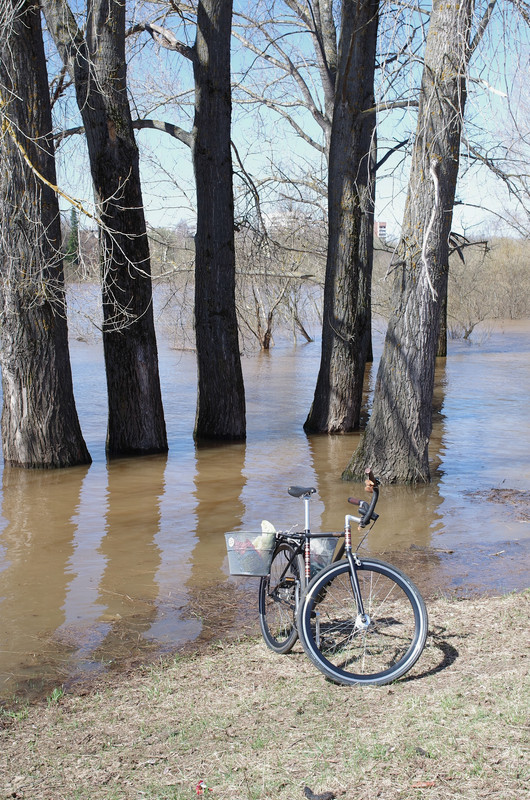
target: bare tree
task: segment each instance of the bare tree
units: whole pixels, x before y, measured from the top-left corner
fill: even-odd
[[[509,42],[509,56],[506,60],[506,74],[492,77],[500,87],[489,85],[485,80],[482,84],[485,96],[484,125],[488,133],[487,137],[482,136],[478,141],[467,135],[464,140],[469,169],[476,171],[477,166],[483,174],[488,172],[493,176],[498,187],[495,197],[482,198],[486,210],[489,206],[501,229],[514,232],[515,236],[528,239],[530,235],[530,171],[528,167],[530,160],[530,89],[528,79],[528,54],[530,33],[530,15],[527,4],[517,0],[513,3],[514,11],[511,15],[505,14],[504,41]],[[497,201],[492,209],[491,200]]]
[[[100,238],[100,259],[103,305],[103,336],[109,407],[107,453],[109,457],[164,452],[168,449],[158,370],[158,358],[153,317],[149,251],[139,173],[139,160],[127,94],[125,47],[125,4],[114,0],[87,0],[85,33],[80,29],[66,0],[43,0],[43,9],[49,29],[65,66],[74,82],[78,106],[84,125],[94,189]]]
[[[233,194],[231,148],[231,124],[230,47],[232,12],[232,0],[204,0],[197,5],[195,43],[191,46],[180,41],[171,30],[154,22],[140,22],[130,32],[146,31],[162,47],[176,52],[190,61],[193,67],[195,93],[193,130],[189,133],[180,129],[172,134],[191,147],[196,186],[197,222],[195,241],[195,330],[198,372],[198,393],[194,435],[197,440],[238,440],[246,438],[245,395],[239,346],[235,298],[234,202]]]
[[[373,219],[375,176],[375,118],[374,77],[378,21],[378,0],[351,1],[343,0],[341,32],[329,159],[328,202],[329,235],[323,318],[321,363],[312,407],[304,426],[307,432],[339,433],[353,430],[359,426],[365,368],[371,340],[371,284],[373,257]]]
[[[286,0],[257,8],[251,15],[238,14],[236,36],[266,67],[261,89],[249,87],[246,79],[240,83],[239,92],[247,102],[265,105],[289,124],[302,141],[324,156],[328,180],[312,184],[313,192],[327,184],[329,240],[324,299],[321,363],[313,403],[304,427],[307,432],[339,433],[356,429],[359,424],[366,361],[371,358],[371,276],[373,260],[373,230],[376,169],[382,167],[394,152],[407,144],[407,136],[384,154],[377,163],[376,132],[376,113],[387,113],[396,108],[408,108],[418,101],[407,92],[403,66],[416,46],[416,38],[422,40],[421,11],[414,9],[392,14],[386,5],[378,60],[379,2],[340,2],[341,18],[338,23],[338,3],[300,0]],[[376,103],[374,84],[376,68],[382,76]],[[298,182],[291,174],[292,198],[297,194]],[[407,27],[402,23],[406,15],[409,21]],[[290,177],[283,175],[284,186]]]
[[[69,356],[62,260],[60,255],[61,233],[57,196],[51,113],[39,5],[31,0],[5,0],[0,11],[0,201],[2,212],[0,219],[0,322],[2,382],[3,386],[2,437],[4,460],[9,465],[34,468],[64,467],[89,463],[91,459],[83,439],[75,407]]]
[[[196,439],[244,439],[246,435],[245,398],[239,346],[235,299],[235,267],[234,214],[230,136],[231,123],[230,49],[232,0],[199,0],[197,14],[197,33],[194,51],[195,115],[193,133],[193,157],[197,194],[197,221],[195,273],[195,319],[198,371],[198,395],[195,434]]]
[[[530,244],[527,240],[510,238],[501,239],[493,238],[487,242],[481,241],[470,242],[465,252],[465,262],[453,255],[450,266],[448,300],[449,334],[451,338],[471,339],[479,327],[481,337],[488,333],[489,325],[493,320],[523,319],[530,314],[530,271],[528,267]]]
[[[385,481],[414,483],[430,481],[428,447],[432,424],[432,402],[441,302],[447,291],[449,244],[459,161],[460,141],[466,97],[466,75],[469,59],[482,34],[481,26],[488,23],[490,12],[489,7],[479,25],[475,39],[471,40],[473,1],[434,0],[427,37],[415,143],[401,238],[394,257],[395,281],[392,302],[392,311],[376,382],[372,415],[358,449],[343,474],[343,479],[360,479],[367,464]]]

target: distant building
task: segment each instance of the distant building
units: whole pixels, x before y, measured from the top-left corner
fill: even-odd
[[[382,241],[386,241],[386,222],[382,222],[376,221],[375,224],[375,233]]]

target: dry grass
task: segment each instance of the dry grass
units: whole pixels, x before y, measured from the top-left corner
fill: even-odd
[[[431,636],[423,656],[409,675],[389,687],[359,689],[334,686],[314,669],[298,647],[290,656],[274,656],[259,639],[213,645],[201,654],[185,656],[109,679],[76,694],[64,696],[57,692],[45,702],[4,716],[0,754],[0,797],[55,800],[176,799],[196,797],[195,785],[204,778],[212,800],[302,799],[306,784],[315,792],[331,791],[346,800],[444,800],[448,798],[502,800],[522,800],[528,790],[529,698],[528,617],[529,591],[500,598],[457,601],[442,599],[429,603]]]

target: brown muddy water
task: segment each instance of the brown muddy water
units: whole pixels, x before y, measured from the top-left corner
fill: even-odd
[[[192,439],[196,385],[194,354],[172,350],[164,341],[158,343],[170,451],[168,456],[105,462],[106,399],[101,346],[72,341],[72,357],[77,404],[83,430],[94,461],[91,467],[52,472],[3,469],[0,526],[0,698],[29,697],[93,674],[215,637],[257,629],[256,579],[235,579],[228,576],[224,537],[226,530],[258,530],[262,519],[269,519],[280,528],[303,523],[303,504],[287,495],[289,484],[312,484],[318,489],[312,509],[313,530],[341,530],[349,494],[362,495],[362,486],[343,483],[339,477],[358,441],[357,435],[307,438],[301,428],[311,402],[320,356],[319,344],[280,343],[271,353],[244,357],[249,438],[245,444],[196,448]],[[450,355],[437,366],[434,429],[431,444],[433,483],[423,487],[384,487],[379,506],[380,518],[364,547],[404,567],[428,596],[437,593],[505,592],[530,586],[530,517],[530,323],[506,323],[479,336],[474,343],[450,342]],[[375,367],[368,370],[368,386],[373,384]]]

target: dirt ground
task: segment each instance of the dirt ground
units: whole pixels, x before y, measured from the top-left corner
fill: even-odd
[[[306,787],[315,795],[327,793],[346,800],[437,800],[458,799],[521,800],[528,796],[530,711],[528,625],[530,592],[462,600],[441,597],[428,601],[430,636],[422,657],[408,675],[390,686],[360,688],[331,685],[310,663],[298,645],[289,656],[276,656],[255,636],[229,642],[213,641],[185,654],[113,674],[65,693],[60,688],[38,703],[4,708],[0,718],[0,797],[25,800],[124,799],[178,800],[199,796],[201,791],[213,800],[302,800]]]

